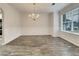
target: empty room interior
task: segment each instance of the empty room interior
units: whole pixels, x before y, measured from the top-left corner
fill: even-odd
[[[79,56],[79,4],[77,3],[0,3],[0,56]]]

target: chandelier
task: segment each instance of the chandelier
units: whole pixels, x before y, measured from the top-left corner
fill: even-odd
[[[34,21],[39,18],[39,14],[37,13],[36,12],[36,8],[35,10],[36,4],[37,3],[33,3],[34,12],[28,15],[28,16],[34,20]]]

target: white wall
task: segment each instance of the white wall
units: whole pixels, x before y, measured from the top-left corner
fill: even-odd
[[[51,24],[50,27],[50,35],[53,37],[58,37],[59,25],[59,15],[57,11],[53,11],[55,12],[49,14],[50,24]]]
[[[53,21],[54,23],[53,14],[54,13],[49,13],[49,17],[50,23],[50,35],[54,36],[53,35],[53,30],[54,26]]]
[[[51,22],[49,18],[49,14],[45,13],[40,13],[40,15],[39,19],[38,19],[35,21],[34,21],[30,18],[28,17],[28,13],[24,13],[23,15],[22,13],[22,22],[21,20],[22,24],[22,34],[25,35],[50,35],[50,22]]]
[[[52,25],[53,23],[53,31],[52,36],[54,37],[58,37],[59,25],[59,15],[57,11],[54,11],[53,14],[53,20],[52,18],[53,22]]]
[[[0,2],[0,9],[1,7],[4,13],[4,17],[3,28],[4,34],[3,32],[4,36],[4,38],[3,36],[4,40],[3,38],[4,42],[3,44],[5,44],[11,41],[21,35],[20,32],[20,15],[18,11],[11,6],[7,4],[1,4]]]

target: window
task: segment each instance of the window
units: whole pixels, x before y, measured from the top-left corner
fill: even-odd
[[[75,9],[70,11],[65,13],[66,14],[60,15],[62,16],[61,19],[61,30],[64,31],[74,32],[78,33],[79,31],[79,8],[77,8]]]

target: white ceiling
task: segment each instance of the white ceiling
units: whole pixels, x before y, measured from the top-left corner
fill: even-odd
[[[36,7],[36,12],[41,13],[49,13],[54,11],[58,11],[62,9],[64,6],[68,5],[68,3],[57,3],[54,5],[51,4],[53,3],[36,3],[35,7],[36,5],[35,9]],[[11,3],[11,5],[18,9],[18,10],[22,12],[26,12],[30,13],[34,12],[33,3]]]

